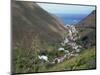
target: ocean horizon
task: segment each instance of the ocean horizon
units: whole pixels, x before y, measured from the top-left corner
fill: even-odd
[[[55,14],[58,18],[59,16],[60,21],[61,19],[62,21],[64,24],[64,25],[68,24],[72,25],[76,24],[86,17],[87,16],[89,15],[86,14]]]

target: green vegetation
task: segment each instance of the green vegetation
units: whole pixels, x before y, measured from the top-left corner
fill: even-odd
[[[12,11],[13,9],[12,16],[13,20],[12,27],[12,40],[13,38],[12,45],[12,63],[14,71],[14,73],[18,73],[37,72],[44,72],[53,71],[70,70],[89,69],[95,69],[96,67],[96,66],[95,47],[95,29],[81,29],[79,26],[79,32],[81,39],[74,42],[81,44],[82,44],[83,49],[82,47],[80,54],[79,52],[79,56],[73,57],[72,57],[69,59],[65,59],[63,62],[59,63],[53,64],[39,60],[37,56],[43,52],[46,52],[50,61],[51,62],[55,57],[64,55],[64,52],[59,52],[57,51],[59,47],[63,47],[60,44],[68,32],[66,28],[54,17],[36,4],[31,2],[22,2],[14,1],[12,4]],[[67,50],[68,49],[71,53],[72,49],[72,48],[66,44],[63,48]],[[89,47],[89,42],[92,45],[90,46]],[[87,37],[85,40],[82,38]],[[86,23],[89,21],[87,20],[85,21],[87,21]],[[94,25],[95,22],[92,24]],[[83,41],[83,42],[80,41],[84,40]],[[84,46],[86,45],[87,47]],[[90,18],[92,18],[91,16]],[[96,20],[92,20],[94,21]],[[87,23],[86,25],[88,25]],[[89,24],[90,26],[90,23]]]
[[[13,66],[15,73],[19,73],[34,72],[38,72],[39,71],[41,67],[45,68],[49,65],[45,63],[44,64],[40,62],[39,58],[38,60],[38,55],[41,53],[43,48],[44,48],[43,52],[45,49],[46,55],[47,53],[49,57],[49,61],[50,59],[52,61],[54,57],[55,57],[58,55],[57,48],[59,47],[53,44],[49,44],[51,43],[47,44],[49,43],[45,44],[44,43],[45,47],[41,47],[40,44],[40,42],[37,38],[37,37],[33,40],[31,48],[27,49],[18,47],[19,48],[13,49],[13,58],[12,56],[13,64],[15,66]]]
[[[91,48],[93,49],[87,49],[80,53],[79,56],[75,57],[70,58],[72,59],[66,60],[63,62],[55,65],[48,69],[49,68],[43,68],[45,69],[41,68],[43,69],[39,68],[42,69],[38,72],[51,71],[55,71],[68,70],[76,70],[89,69],[95,69],[96,67],[96,62],[95,57],[96,59],[95,54],[95,48]]]
[[[96,59],[95,55],[96,57],[95,52],[95,48],[90,48],[92,49],[87,49],[82,51],[79,55],[80,56],[74,57],[73,57],[67,60],[67,58],[64,62],[56,64],[43,63],[39,63],[41,62],[37,59],[36,58],[37,55],[33,54],[33,52],[29,52],[31,53],[29,55],[25,55],[28,53],[25,53],[25,50],[22,52],[23,49],[19,50],[16,50],[18,54],[16,57],[16,59],[14,59],[14,63],[16,68],[16,72],[20,73],[33,72],[41,72],[54,71],[69,70],[74,70],[89,69],[95,69],[96,67],[96,62],[95,57]],[[54,56],[51,56],[51,59],[53,59],[52,57]],[[35,62],[34,60],[35,58]]]

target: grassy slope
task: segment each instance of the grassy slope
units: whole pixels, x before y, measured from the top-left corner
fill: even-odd
[[[95,54],[95,48],[91,48],[93,49],[89,49],[82,51],[84,52],[81,52],[79,56],[71,58],[72,59],[66,60],[65,61],[54,66],[48,69],[47,69],[43,67],[42,67],[40,72],[47,71],[55,71],[68,70],[75,70],[88,69],[95,69],[96,68],[95,57],[96,59]]]

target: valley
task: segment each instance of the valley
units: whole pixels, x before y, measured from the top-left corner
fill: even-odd
[[[64,24],[60,19],[59,17],[48,12],[42,8],[36,3],[29,1],[31,2],[21,1],[13,1],[12,4],[11,9],[12,7],[12,39],[11,43],[12,49],[12,72],[15,73],[37,73],[42,72],[61,71],[66,71],[91,69],[95,69],[96,67],[96,24],[95,17],[96,11],[94,11],[92,12],[78,23],[74,25],[66,24],[65,26]]]

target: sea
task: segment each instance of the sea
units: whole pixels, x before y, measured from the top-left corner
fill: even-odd
[[[70,25],[74,25],[81,21],[83,19],[88,15],[86,14],[56,14],[56,16],[58,16],[60,20],[63,20],[61,21],[65,24],[63,25],[69,24]]]

